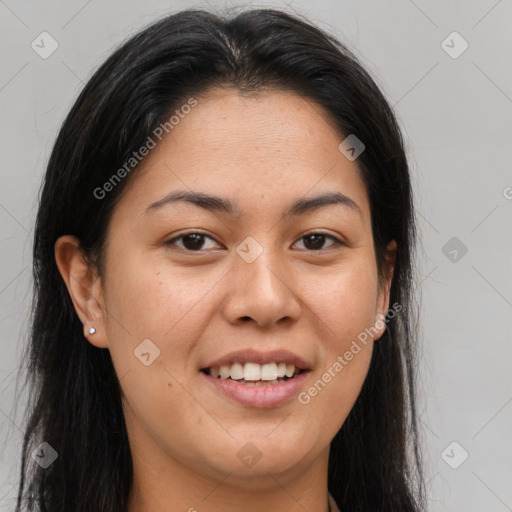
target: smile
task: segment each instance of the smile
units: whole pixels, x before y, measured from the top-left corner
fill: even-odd
[[[200,375],[215,393],[245,406],[260,408],[275,407],[285,404],[298,394],[304,386],[304,382],[310,372],[306,370],[301,370],[292,365],[288,365],[284,363],[270,363],[261,365],[249,362],[244,364],[238,363],[228,366],[215,367],[202,369]]]

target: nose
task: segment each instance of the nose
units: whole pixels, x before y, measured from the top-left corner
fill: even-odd
[[[253,321],[262,328],[270,328],[287,322],[292,323],[299,318],[301,310],[301,304],[297,294],[297,274],[276,255],[272,255],[270,250],[264,249],[262,253],[253,261],[249,263],[237,255],[229,279],[228,293],[222,305],[222,312],[226,320],[232,324]]]

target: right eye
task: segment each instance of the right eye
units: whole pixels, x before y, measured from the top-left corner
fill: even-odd
[[[167,245],[177,245],[181,249],[192,252],[205,252],[200,250],[204,244],[204,240],[208,238],[209,239],[214,241],[214,239],[208,235],[200,232],[190,232],[178,236],[164,243]],[[182,240],[182,245],[177,244],[178,240]]]

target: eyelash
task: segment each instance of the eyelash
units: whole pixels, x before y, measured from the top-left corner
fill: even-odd
[[[187,236],[192,235],[201,235],[202,237],[209,238],[215,241],[212,237],[204,233],[196,231],[192,231],[190,232],[184,233],[166,242],[165,241],[165,245],[175,245],[175,241],[182,239]],[[324,235],[327,240],[329,238],[335,242],[331,247],[338,245],[345,245],[340,240],[333,236],[323,232],[319,231],[314,231],[305,234],[297,240],[302,240],[302,239],[312,235]],[[206,251],[201,249],[197,250],[192,250],[180,247],[180,249],[186,252],[193,253],[199,253]],[[306,251],[313,252],[320,252],[328,249],[306,249]]]

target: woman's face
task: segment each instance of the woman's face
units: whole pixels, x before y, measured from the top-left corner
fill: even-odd
[[[109,227],[99,298],[105,313],[89,342],[109,349],[122,389],[127,426],[135,465],[156,475],[180,472],[219,480],[225,474],[249,487],[265,486],[270,474],[286,477],[315,468],[326,468],[330,441],[342,425],[357,398],[369,366],[373,341],[368,332],[379,338],[385,328],[372,328],[388,308],[387,282],[379,286],[367,194],[356,161],[348,160],[338,148],[343,139],[316,104],[288,92],[272,92],[256,97],[244,97],[232,89],[214,89],[196,99],[194,108],[180,110],[179,122],[149,151],[114,211]],[[303,369],[298,376],[269,384],[267,379],[276,379],[276,371],[293,371],[292,364]],[[338,201],[310,201],[324,194],[340,194]],[[178,193],[192,197],[189,201],[170,197]],[[219,199],[192,199],[194,193]],[[215,378],[210,372],[234,379]]]

